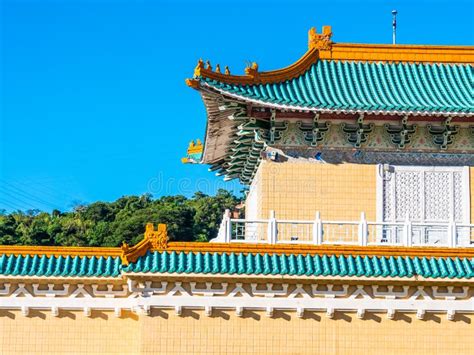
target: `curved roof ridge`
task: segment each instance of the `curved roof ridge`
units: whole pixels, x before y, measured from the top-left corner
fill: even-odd
[[[205,63],[201,58],[195,69],[193,79],[187,79],[185,83],[194,88],[199,88],[198,79],[203,78],[217,81],[228,84],[239,84],[243,85],[277,83],[295,78],[305,72],[320,59],[340,61],[403,63],[417,63],[474,64],[474,46],[417,45],[408,45],[340,43],[331,42],[332,32],[330,26],[324,26],[322,33],[318,34],[314,28],[310,29],[308,35],[308,49],[304,55],[294,63],[286,67],[280,69],[262,72],[258,72],[258,64],[254,62],[245,69],[245,75],[232,75],[226,66],[224,74],[220,70],[219,64],[214,71],[209,61]]]
[[[358,113],[367,112],[425,115],[474,115],[473,101],[470,93],[471,89],[468,81],[472,66],[464,64],[452,65],[441,63],[434,65],[427,63],[385,63],[362,61],[336,61],[323,59],[316,62],[296,77],[273,84],[231,84],[214,79],[199,77],[198,87],[209,87],[227,96],[246,101],[277,108],[329,112],[338,111]],[[302,94],[284,95],[294,90]],[[358,86],[372,88],[359,91]],[[416,95],[409,95],[412,91]]]

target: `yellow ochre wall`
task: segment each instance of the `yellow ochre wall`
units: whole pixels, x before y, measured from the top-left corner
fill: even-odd
[[[80,312],[61,311],[59,317],[52,317],[49,312],[33,311],[29,317],[22,316],[19,312],[0,310],[0,353],[5,354],[53,354],[76,353],[99,354],[183,354],[196,353],[209,354],[242,353],[268,354],[279,353],[316,354],[379,354],[382,348],[384,354],[471,354],[474,347],[473,327],[474,315],[456,315],[455,321],[448,321],[445,314],[426,314],[425,320],[417,320],[414,314],[397,314],[395,320],[388,320],[385,314],[367,314],[362,321],[354,314],[336,312],[334,318],[329,320],[324,313],[305,313],[305,318],[299,319],[294,312],[274,312],[274,318],[267,318],[263,312],[245,311],[242,318],[237,317],[233,311],[214,311],[213,316],[208,318],[199,310],[183,310],[182,316],[176,316],[173,311],[152,310],[151,316],[138,316],[128,313],[122,318],[116,318],[112,313],[92,311],[92,318],[87,318]]]
[[[259,211],[257,215],[247,217],[268,219],[270,211],[274,210],[278,219],[310,220],[314,219],[316,211],[320,211],[322,220],[359,220],[362,211],[366,212],[366,219],[370,221],[376,221],[377,165],[349,164],[318,164],[310,162],[295,162],[275,163],[263,161],[251,187],[256,193],[250,194],[255,211]],[[474,167],[470,167],[470,221],[474,224],[474,171]]]
[[[376,165],[348,164],[319,164],[308,162],[297,162],[275,163],[263,161],[253,184],[258,186],[259,195],[257,203],[260,214],[255,218],[268,218],[270,210],[274,210],[278,219],[314,220],[316,211],[320,211],[322,220],[359,220],[362,210],[366,213],[367,220],[376,221]]]

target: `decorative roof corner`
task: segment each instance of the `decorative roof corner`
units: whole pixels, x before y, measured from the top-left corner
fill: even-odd
[[[192,140],[189,144],[187,151],[187,156],[181,159],[181,162],[184,164],[189,163],[196,164],[200,162],[202,157],[203,151],[203,145],[200,139],[197,139],[195,144]]]
[[[167,228],[166,224],[158,224],[157,230],[154,229],[154,225],[151,223],[147,223],[146,228],[143,239],[139,243],[134,246],[130,247],[127,243],[124,242],[121,248],[122,252],[120,256],[123,265],[128,266],[131,262],[135,262],[140,256],[144,256],[149,250],[163,250],[167,249],[169,239],[167,233]]]
[[[331,26],[323,26],[321,35],[317,33],[315,28],[313,27],[309,30],[308,35],[308,50],[316,49],[324,51],[331,50],[333,42],[331,41],[332,33]]]
[[[185,81],[186,85],[194,89],[198,89],[200,85],[199,84],[199,80],[195,79],[191,79],[187,78]]]

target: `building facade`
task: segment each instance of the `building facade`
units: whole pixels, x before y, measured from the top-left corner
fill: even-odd
[[[310,29],[308,50],[298,62],[278,71],[261,72],[255,62],[245,69],[245,75],[231,75],[230,70],[199,61],[192,78],[185,82],[200,93],[207,111],[206,141],[192,143],[184,162],[209,164],[211,170],[227,179],[238,179],[249,187],[245,205],[245,219],[234,218],[229,210],[224,213],[218,236],[209,243],[169,242],[165,225],[147,225],[143,240],[138,245],[118,248],[28,247],[0,246],[0,347],[3,353],[309,353],[370,353],[469,354],[474,346],[474,255],[472,167],[474,162],[473,47],[444,46],[366,45],[333,43],[331,29],[324,26],[322,34]]]

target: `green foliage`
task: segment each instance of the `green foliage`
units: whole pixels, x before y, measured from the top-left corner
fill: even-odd
[[[133,245],[142,239],[146,223],[163,223],[167,224],[170,239],[174,241],[208,241],[216,236],[225,209],[232,209],[240,202],[230,192],[220,189],[215,196],[209,196],[199,192],[189,199],[183,196],[168,196],[153,200],[151,195],[135,196],[124,196],[113,202],[96,202],[89,205],[77,205],[72,212],[61,212],[55,209],[50,213],[33,210],[24,212],[20,211],[8,213],[0,209],[0,244],[7,245],[53,245],[76,246],[119,246],[124,241]]]

